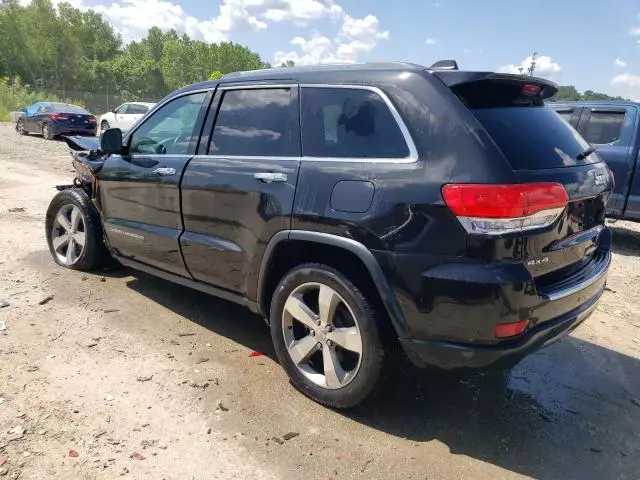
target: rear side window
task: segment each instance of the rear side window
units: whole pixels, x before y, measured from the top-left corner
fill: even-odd
[[[583,137],[590,143],[595,144],[609,144],[617,142],[620,138],[625,117],[625,111],[592,111]]]
[[[579,165],[599,160],[596,155],[589,156],[584,160],[577,160],[578,155],[586,150],[589,146],[575,129],[566,122],[550,108],[545,106],[513,106],[494,108],[481,108],[469,109],[480,122],[509,161],[513,169],[543,169]]]
[[[267,89],[227,90],[223,95],[213,131],[208,154],[213,155],[246,156],[267,156],[282,157],[293,156],[292,141],[291,135],[294,130],[291,126],[293,119],[291,105],[291,93],[289,88],[275,88]]]
[[[304,156],[336,158],[404,158],[409,156],[409,150],[398,124],[383,99],[375,92],[363,89],[341,88],[325,88],[303,87],[302,92],[302,147]]]

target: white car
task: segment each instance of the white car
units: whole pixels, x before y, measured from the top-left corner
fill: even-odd
[[[112,111],[102,115],[99,120],[99,130],[103,131],[109,128],[119,128],[124,131],[131,127],[134,123],[150,110],[155,105],[154,103],[138,102],[129,102],[121,105]]]

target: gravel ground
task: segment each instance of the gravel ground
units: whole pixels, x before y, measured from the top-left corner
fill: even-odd
[[[632,223],[615,222],[615,255],[608,288],[595,314],[572,335],[531,356],[507,374],[453,376],[398,366],[378,398],[351,412],[335,412],[316,405],[293,390],[273,356],[267,329],[261,320],[240,307],[127,269],[90,273],[63,270],[51,261],[44,235],[44,213],[58,183],[68,183],[74,177],[65,143],[17,135],[9,124],[0,124],[0,297],[11,304],[0,311],[6,330],[0,332],[0,474],[9,478],[110,479],[121,478],[181,479],[330,479],[491,479],[531,477],[545,479],[588,478],[640,479],[640,306],[637,286],[640,279],[640,228]],[[265,356],[249,357],[252,351],[264,352]],[[283,440],[289,431],[300,435]]]

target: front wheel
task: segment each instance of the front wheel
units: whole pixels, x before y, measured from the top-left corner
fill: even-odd
[[[79,270],[92,270],[104,265],[110,257],[104,242],[100,215],[88,196],[84,191],[76,188],[60,191],[52,200],[46,214],[46,237],[50,251],[56,263],[67,268]]]
[[[280,362],[296,388],[319,403],[336,408],[350,408],[363,401],[374,389],[381,371],[384,355],[372,304],[344,275],[329,266],[318,264],[304,264],[290,271],[279,284],[272,298],[270,316],[271,333],[276,353]]]
[[[103,132],[110,128],[108,121],[104,120],[101,122],[101,126],[100,128],[102,132]]]
[[[43,123],[42,130],[42,134],[43,138],[49,140],[53,140],[55,136],[54,135],[48,123]]]

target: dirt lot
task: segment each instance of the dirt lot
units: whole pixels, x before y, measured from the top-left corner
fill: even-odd
[[[127,269],[84,274],[56,267],[48,254],[44,234],[44,213],[57,183],[68,183],[73,175],[65,144],[36,137],[19,137],[8,124],[0,124],[0,297],[11,304],[0,311],[6,330],[0,332],[0,474],[10,478],[108,479],[123,478],[174,479],[302,479],[408,479],[461,478],[488,479],[530,477],[546,479],[587,478],[640,478],[640,246],[640,226],[623,222],[615,223],[615,256],[608,287],[595,315],[572,335],[527,359],[508,374],[454,376],[397,367],[380,397],[353,412],[341,413],[322,408],[294,391],[275,360],[264,322],[238,306]],[[249,357],[252,351],[264,352],[265,356]],[[283,441],[289,431],[300,434]]]

